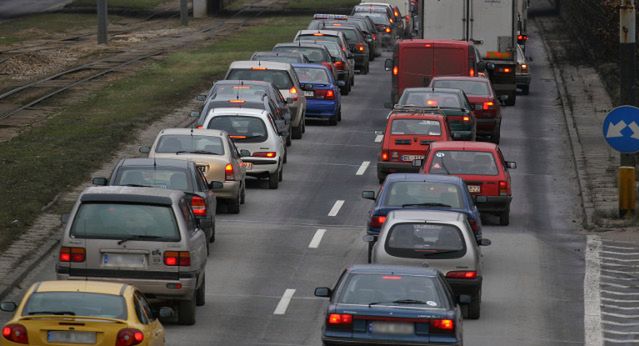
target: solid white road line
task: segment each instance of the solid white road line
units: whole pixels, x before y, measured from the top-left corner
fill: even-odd
[[[380,134],[376,136],[375,139],[375,143],[378,143],[382,142],[382,141],[384,137],[384,135]]]
[[[585,260],[584,293],[584,322],[585,346],[599,346],[603,344],[603,338],[601,318],[600,271],[600,265],[599,252],[601,249],[601,239],[596,236],[588,236],[586,249]]]
[[[328,215],[329,216],[333,217],[336,216],[343,205],[345,201],[343,200],[337,200],[330,211]]]
[[[363,161],[361,165],[358,170],[357,169],[356,175],[360,175],[360,176],[364,174],[366,170],[369,166],[370,165],[370,161]]]
[[[633,299],[635,300],[618,299],[603,297],[601,297],[601,301],[609,302],[622,303],[639,303],[639,300]]]
[[[634,319],[639,318],[639,315],[624,314],[614,313],[602,312],[603,315],[608,316],[620,318],[627,318]]]
[[[290,303],[296,290],[294,289],[286,289],[278,304],[275,309],[273,313],[275,315],[283,315],[285,314]]]
[[[605,251],[604,251],[599,252],[603,255],[615,255],[632,256],[639,256],[639,252],[623,252]],[[601,256],[604,257],[606,256]]]
[[[616,277],[608,275],[602,274],[601,273],[600,278],[605,279],[615,280],[628,281],[635,281],[639,280],[639,278],[635,277]]]
[[[326,229],[318,229],[312,239],[308,246],[310,248],[318,248],[319,245],[326,231]]]
[[[627,250],[637,250],[637,247],[635,246],[618,246],[605,244],[603,247],[608,248],[618,249]]]

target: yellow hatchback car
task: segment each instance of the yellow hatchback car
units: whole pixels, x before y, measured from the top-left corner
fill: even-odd
[[[119,346],[142,345],[165,345],[165,331],[146,299],[135,287],[125,284],[90,281],[45,281],[36,283],[30,287],[19,305],[12,302],[4,302],[0,304],[0,311],[15,312],[14,317],[3,326],[0,345],[100,345]],[[161,313],[168,316],[171,312],[163,309]]]

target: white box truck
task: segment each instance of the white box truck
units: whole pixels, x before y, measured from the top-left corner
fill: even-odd
[[[516,93],[515,71],[516,67],[515,52],[516,34],[517,30],[516,7],[518,0],[424,0],[423,39],[450,39],[472,41],[480,53],[482,59],[487,63],[489,76],[497,95],[504,99],[507,105],[515,105]]]

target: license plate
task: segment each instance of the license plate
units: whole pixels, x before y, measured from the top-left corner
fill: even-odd
[[[480,193],[481,191],[481,187],[478,185],[468,185],[468,189],[470,193]]]
[[[102,257],[102,262],[103,266],[108,267],[128,267],[137,268],[146,266],[146,257],[142,254],[127,254],[109,253],[105,253]]]
[[[413,160],[420,159],[424,159],[424,155],[403,155],[402,157],[402,161],[407,161],[412,162]]]
[[[307,97],[312,97],[314,96],[314,92],[312,91],[304,91],[304,96]]]
[[[47,331],[47,341],[50,343],[62,343],[85,344],[96,344],[96,332],[64,331]]]
[[[242,162],[241,167],[243,167],[247,170],[251,170],[253,167],[253,163],[251,162]]]
[[[410,323],[404,323],[382,322],[371,322],[371,332],[377,334],[400,334],[405,335],[414,334],[414,324]]]

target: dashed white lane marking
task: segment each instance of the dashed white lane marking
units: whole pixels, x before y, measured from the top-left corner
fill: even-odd
[[[286,289],[278,304],[275,309],[273,313],[275,315],[283,315],[285,314],[290,303],[296,290],[294,289]]]
[[[308,246],[310,248],[318,248],[319,245],[326,231],[326,229],[318,229],[312,239]]]
[[[380,134],[376,136],[375,139],[375,143],[378,143],[382,142],[382,141],[384,137],[384,135]]]
[[[585,259],[586,264],[584,280],[584,322],[585,346],[598,346],[603,345],[603,339],[601,313],[600,272],[600,265],[599,252],[601,248],[601,239],[596,236],[589,236],[587,240]]]
[[[363,161],[356,173],[356,175],[358,175],[360,176],[364,174],[366,170],[369,166],[370,165],[370,161]]]
[[[337,215],[343,205],[345,201],[343,200],[337,200],[330,211],[328,215],[329,216],[333,217]]]

